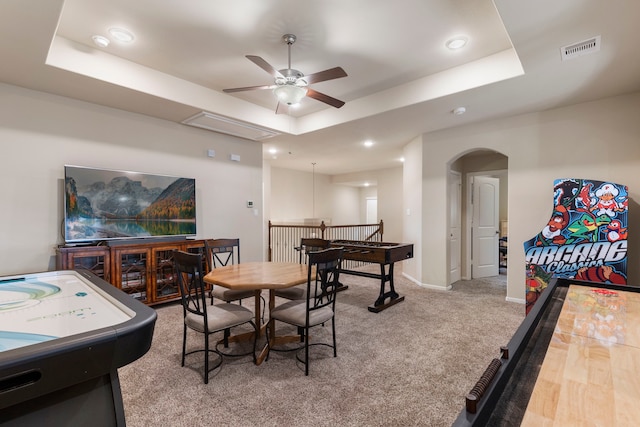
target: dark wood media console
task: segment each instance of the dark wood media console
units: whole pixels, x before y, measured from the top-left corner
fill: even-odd
[[[152,305],[176,300],[180,298],[173,260],[173,250],[178,250],[204,254],[204,240],[198,240],[180,239],[171,241],[162,240],[133,241],[128,242],[116,241],[112,243],[104,242],[96,245],[78,246],[61,246],[56,248],[56,269],[63,270],[83,269],[88,270],[109,283],[147,305]]]

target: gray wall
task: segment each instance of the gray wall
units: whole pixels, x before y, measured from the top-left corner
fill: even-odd
[[[339,175],[331,176],[310,172],[305,172],[276,168],[270,168],[270,192],[268,216],[272,221],[294,223],[306,218],[330,219],[332,225],[348,225],[365,223],[366,198],[374,196],[378,198],[378,220],[384,220],[384,240],[392,242],[402,242],[402,192],[397,189],[402,189],[402,167],[398,167],[357,174],[350,174],[346,177]],[[350,182],[366,179],[378,184],[373,187],[357,187],[346,183],[345,178]]]
[[[197,238],[238,237],[242,239],[242,260],[263,260],[262,241],[263,217],[262,184],[262,149],[259,143],[222,135],[166,121],[7,85],[0,83],[0,139],[2,148],[0,230],[0,276],[48,270],[55,267],[54,247],[62,242],[61,229],[63,217],[63,181],[65,164],[190,177],[196,178]],[[241,162],[228,161],[230,153],[241,155]],[[216,158],[206,157],[206,150],[211,148],[216,150]],[[256,210],[246,208],[247,200],[253,200]]]
[[[640,121],[637,116],[640,109],[640,92],[577,105],[475,124],[421,135],[405,147],[405,173],[404,202],[425,215],[405,216],[404,235],[408,241],[421,242],[421,250],[414,262],[405,264],[404,271],[419,283],[444,288],[448,285],[447,203],[432,203],[447,200],[446,176],[448,165],[465,154],[480,149],[495,150],[508,158],[508,203],[509,237],[508,280],[507,299],[524,300],[525,265],[522,244],[540,231],[549,219],[553,204],[553,181],[558,178],[585,178],[626,184],[630,190],[629,221],[628,279],[630,284],[640,285],[639,263],[640,233],[632,232],[640,216],[638,204],[640,197]],[[420,199],[420,205],[416,206],[416,198]]]

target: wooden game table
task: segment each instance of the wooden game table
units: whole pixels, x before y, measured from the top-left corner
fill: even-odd
[[[465,406],[453,426],[509,426],[624,425],[637,425],[640,418],[640,288],[636,287],[577,281],[566,279],[554,279],[544,291],[508,345],[500,349],[500,357],[493,360],[483,375],[467,395]]]
[[[155,311],[86,270],[57,271],[0,277],[0,424],[8,426],[47,425],[51,426],[78,425],[125,426],[126,422],[117,370],[144,355],[150,348],[157,316]]]
[[[202,279],[207,283],[237,290],[246,290],[250,289],[256,291],[255,316],[256,325],[261,325],[261,317],[259,298],[260,290],[269,289],[269,309],[272,310],[275,306],[275,290],[294,286],[308,282],[308,266],[304,264],[276,262],[248,262],[215,268]],[[276,337],[274,324],[269,323],[269,337],[271,345],[300,340],[300,336],[284,336]],[[261,364],[268,354],[269,345],[265,345],[257,357],[256,364]],[[230,337],[231,340],[245,338],[243,337]],[[262,331],[262,325],[257,330]]]

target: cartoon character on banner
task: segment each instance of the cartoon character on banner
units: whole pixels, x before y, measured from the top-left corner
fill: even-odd
[[[623,185],[593,180],[573,179],[559,179],[554,182],[554,208],[551,218],[541,232],[524,244],[527,269],[526,288],[527,314],[552,277],[569,278],[578,280],[605,283],[626,284],[627,278],[626,270],[628,189]]]

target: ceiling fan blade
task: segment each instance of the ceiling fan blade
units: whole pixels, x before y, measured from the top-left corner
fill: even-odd
[[[246,55],[246,58],[253,62],[268,73],[275,78],[284,78],[284,76],[277,70],[262,58],[258,56],[252,55]]]
[[[275,85],[263,85],[259,86],[243,87],[235,88],[223,89],[223,92],[228,93],[255,90],[273,89],[277,86]]]
[[[346,103],[322,93],[316,91],[312,89],[308,88],[306,96],[317,100],[323,102],[336,108],[340,108]]]
[[[341,67],[336,67],[330,69],[315,73],[310,75],[306,75],[304,78],[308,84],[311,84],[329,80],[345,77],[348,75]]]

